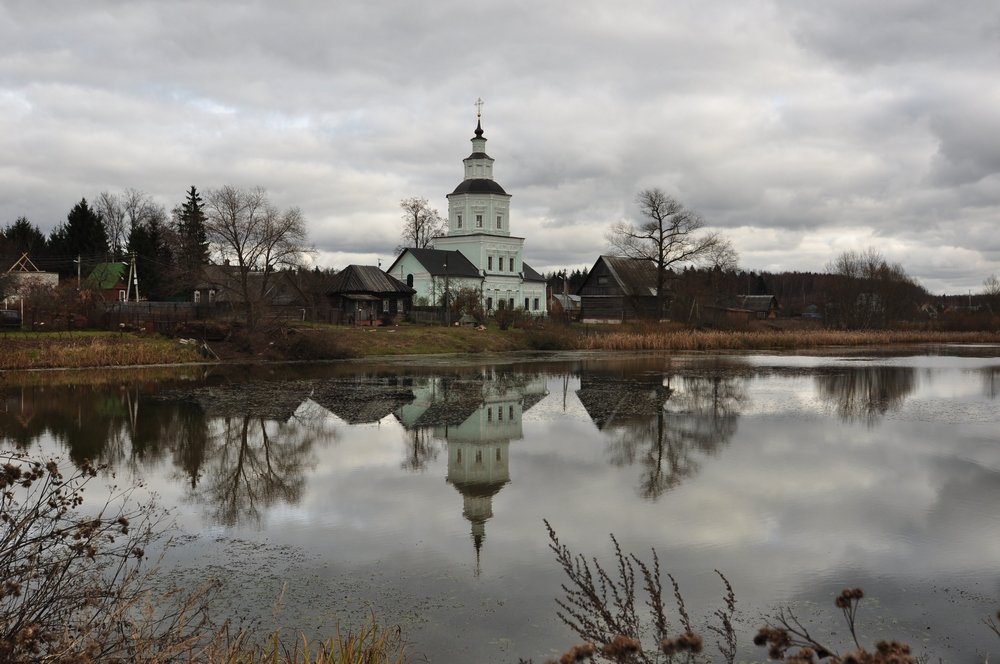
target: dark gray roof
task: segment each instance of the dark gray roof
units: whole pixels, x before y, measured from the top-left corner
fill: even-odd
[[[487,154],[483,152],[473,152],[465,160],[474,159],[486,159],[492,161],[496,161]]]
[[[758,312],[768,312],[773,304],[776,309],[778,305],[776,298],[772,295],[740,295],[735,298],[738,307],[752,311]]]
[[[523,277],[525,281],[542,282],[546,281],[544,277],[526,263],[522,262],[523,270]]]
[[[478,178],[467,179],[460,183],[453,192],[448,196],[463,194],[494,194],[507,195],[504,189],[494,180]]]
[[[619,284],[624,294],[630,296],[656,296],[657,272],[655,263],[647,259],[602,255],[595,264],[584,283],[584,286],[596,272],[597,265],[603,262],[607,267],[609,272]]]
[[[446,275],[445,262],[447,256],[447,275],[455,277],[482,277],[481,273],[461,252],[454,250],[420,249],[416,248],[406,248],[403,253],[395,260],[393,265],[401,259],[403,255],[407,252],[414,256],[431,275]]]
[[[331,294],[362,293],[387,294],[413,294],[415,290],[375,266],[351,264],[336,274],[331,280],[327,293]]]

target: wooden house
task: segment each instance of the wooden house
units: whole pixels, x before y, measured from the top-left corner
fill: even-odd
[[[357,324],[373,324],[387,316],[395,317],[403,315],[410,308],[415,290],[375,266],[357,265],[350,265],[333,276],[326,294],[330,300],[336,321]]]
[[[775,296],[771,295],[740,295],[735,298],[735,307],[750,312],[749,318],[761,320],[764,319],[775,319],[780,308],[779,304]]]
[[[84,288],[88,289],[99,294],[103,300],[113,302],[125,302],[128,291],[129,265],[121,262],[98,263],[83,284]]]
[[[581,320],[586,323],[617,323],[630,320],[658,318],[657,277],[656,265],[649,260],[607,255],[599,257],[577,292],[580,297]]]

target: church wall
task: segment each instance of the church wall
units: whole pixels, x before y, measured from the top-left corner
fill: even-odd
[[[485,232],[504,235],[509,235],[509,202],[510,196],[495,194],[464,194],[449,197],[449,212],[448,219],[450,236]],[[483,218],[483,227],[477,227],[476,214],[481,214]],[[497,229],[496,220],[497,216],[501,217],[501,228]],[[462,228],[458,227],[458,215],[462,215]]]

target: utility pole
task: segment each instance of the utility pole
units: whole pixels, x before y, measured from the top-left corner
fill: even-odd
[[[79,253],[75,261],[74,261],[77,265],[77,291],[80,291],[81,287],[81,256]]]
[[[450,327],[449,284],[448,261],[448,255],[446,252],[444,264],[445,274],[445,283],[444,304],[445,308],[444,315],[445,324]]]

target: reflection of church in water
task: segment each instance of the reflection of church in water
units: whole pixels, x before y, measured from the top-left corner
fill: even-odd
[[[486,370],[473,376],[427,378],[425,382],[413,385],[414,401],[399,408],[395,414],[405,428],[413,430],[429,429],[433,437],[447,442],[448,462],[446,480],[463,496],[463,515],[471,524],[471,534],[476,553],[476,571],[478,575],[480,556],[485,538],[486,523],[493,515],[493,499],[510,480],[509,457],[510,441],[522,439],[522,415],[547,395],[544,377],[519,374],[501,374],[492,370]]]

